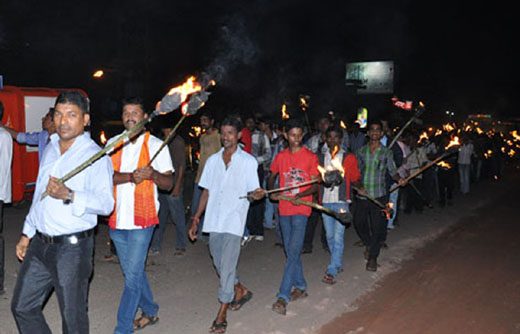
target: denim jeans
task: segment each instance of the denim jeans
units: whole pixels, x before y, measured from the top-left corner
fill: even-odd
[[[158,311],[159,306],[154,302],[152,292],[146,275],[145,268],[146,259],[148,250],[153,233],[154,227],[149,228],[132,230],[110,230],[110,236],[115,245],[125,280],[125,283],[119,306],[117,317],[117,325],[115,329],[115,333],[133,333],[133,321],[139,307],[145,315],[156,316]]]
[[[458,167],[459,167],[460,179],[460,189],[461,193],[465,194],[469,193],[470,189],[470,169],[471,165],[469,164],[459,164]]]
[[[56,293],[62,318],[62,333],[89,333],[88,304],[88,290],[92,269],[94,242],[93,236],[79,239],[77,244],[59,243],[50,244],[45,242],[38,236],[33,236],[24,260],[21,265],[13,295],[11,309],[17,324],[19,333],[52,333],[46,322],[42,311],[46,301],[53,288]]]
[[[327,242],[331,255],[331,259],[327,269],[327,273],[335,277],[342,268],[343,263],[344,239],[345,225],[344,225],[330,215],[322,214],[323,222],[325,229]],[[345,210],[347,213],[349,210],[349,204],[345,202],[340,202],[336,203],[325,203],[322,205],[335,211]]]
[[[286,256],[286,264],[285,264],[283,276],[277,298],[283,298],[286,302],[290,302],[290,294],[293,287],[302,290],[306,290],[307,284],[303,275],[303,268],[301,260],[301,255],[305,234],[306,225],[308,217],[302,215],[284,216],[280,215],[280,224]]]
[[[234,287],[238,282],[237,266],[241,247],[241,237],[239,236],[227,233],[210,233],[209,240],[209,247],[213,260],[214,265],[220,278],[219,287],[218,298],[221,303],[230,303],[234,297]]]
[[[161,251],[161,248],[164,231],[170,217],[172,218],[175,226],[176,234],[176,238],[175,249],[185,249],[187,244],[187,234],[185,218],[183,196],[173,197],[168,194],[159,193],[160,210],[159,211],[159,224],[155,228],[150,248],[153,251]]]

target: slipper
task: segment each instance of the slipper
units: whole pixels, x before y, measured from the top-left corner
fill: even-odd
[[[272,309],[273,311],[282,315],[286,315],[286,309],[287,303],[284,299],[280,298],[278,298],[276,302],[272,305]]]
[[[220,334],[225,333],[227,328],[227,321],[225,321],[218,323],[214,320],[211,327],[210,328],[209,333],[213,333]]]
[[[290,295],[290,299],[291,301],[295,301],[297,300],[308,296],[307,292],[304,290],[300,290],[302,289],[294,288]]]
[[[333,278],[335,277],[329,274],[327,274],[322,278],[322,282],[326,284],[332,285],[336,283],[335,279]]]
[[[140,317],[134,320],[134,331],[143,329],[144,328],[150,325],[153,325],[159,321],[159,317],[155,316],[149,316],[143,313],[142,313]]]
[[[251,291],[248,291],[247,293],[238,300],[233,300],[230,304],[229,306],[230,310],[235,311],[239,310],[242,306],[252,298],[253,294]]]

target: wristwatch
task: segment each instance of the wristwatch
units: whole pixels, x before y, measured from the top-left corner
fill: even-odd
[[[73,202],[74,196],[74,192],[70,189],[68,189],[68,193],[66,198],[63,201],[64,204],[67,205],[68,205]]]

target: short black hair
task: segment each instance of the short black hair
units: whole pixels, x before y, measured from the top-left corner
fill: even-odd
[[[379,125],[382,131],[383,127],[383,125],[381,121],[379,120],[373,120],[375,121],[371,121],[368,125],[369,130],[371,126],[374,125]]]
[[[285,130],[288,132],[289,131],[293,128],[300,128],[303,132],[304,128],[303,121],[297,118],[292,118],[288,120],[285,126]]]
[[[84,113],[90,113],[90,104],[89,99],[78,91],[64,91],[60,93],[56,99],[55,106],[59,104],[73,104],[79,107],[80,110]]]
[[[235,128],[239,133],[243,128],[243,124],[240,118],[235,116],[228,116],[221,122],[221,126],[230,126],[235,127]]]
[[[127,105],[139,105],[146,114],[146,111],[144,101],[141,97],[133,96],[135,97],[127,97],[122,100],[122,108],[123,108]]]
[[[215,119],[214,115],[212,111],[207,109],[205,109],[200,113],[200,117],[204,117],[202,116],[209,118],[211,120],[215,120]]]
[[[4,110],[4,106],[2,102],[1,100],[0,103],[0,122],[3,117]]]
[[[325,133],[327,137],[331,132],[335,132],[340,136],[338,137],[343,138],[344,132],[342,128],[336,125],[332,125],[328,127]]]
[[[50,116],[51,120],[53,120],[55,111],[55,108],[54,107],[50,107],[48,113],[46,113]]]

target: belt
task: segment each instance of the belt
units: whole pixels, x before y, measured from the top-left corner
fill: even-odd
[[[51,244],[57,244],[61,243],[72,244],[77,244],[79,240],[92,236],[94,233],[94,228],[91,229],[66,235],[49,236],[37,231],[36,236],[46,243]]]

